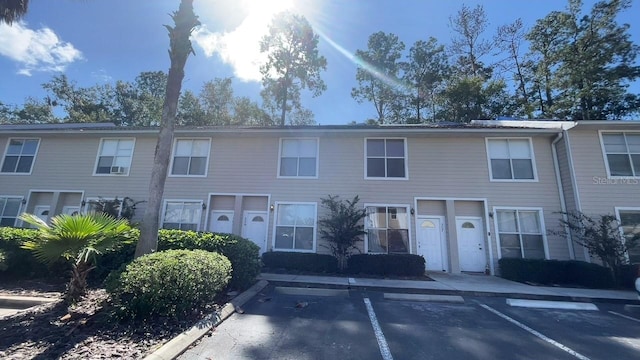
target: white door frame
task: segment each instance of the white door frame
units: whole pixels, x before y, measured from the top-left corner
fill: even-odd
[[[458,220],[474,220],[479,222],[480,226],[483,226],[483,218],[476,216],[455,216],[456,228],[456,233],[459,233]],[[480,230],[480,235],[482,239],[483,253],[485,265],[486,267],[487,261],[486,251],[485,247],[490,246],[485,235],[486,233],[484,228]],[[460,251],[458,250],[458,263],[460,264]],[[458,238],[457,244],[458,242],[458,249],[459,249],[460,244]]]
[[[446,236],[446,227],[445,216],[437,215],[416,215],[415,219],[416,241],[416,247],[420,246],[419,245],[420,240],[419,233],[420,225],[423,220],[434,219],[438,219],[440,223],[440,243],[442,267],[447,272],[449,272],[448,249],[448,242]]]
[[[247,238],[245,235],[245,230],[247,225],[250,220],[249,219],[250,214],[263,216],[264,222],[264,239],[259,239],[256,241],[261,241],[262,245],[257,245],[261,247],[260,248],[261,253],[266,252],[267,248],[268,223],[268,211],[252,210],[244,210],[243,213],[243,220],[241,228],[241,235],[243,238]],[[248,239],[252,241],[254,240]]]

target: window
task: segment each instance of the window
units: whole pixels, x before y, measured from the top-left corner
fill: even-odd
[[[134,146],[134,139],[102,139],[101,142],[96,165],[95,174],[103,174],[128,175],[129,173]]]
[[[317,177],[317,163],[318,139],[281,139],[280,150],[279,177],[306,177],[313,178]]]
[[[10,197],[0,197],[0,227],[8,226],[9,227],[13,227],[19,214],[22,198]]]
[[[167,200],[165,204],[164,214],[162,224],[162,228],[167,229],[189,230],[198,231],[200,223],[202,207],[202,202],[198,201],[177,201]]]
[[[171,171],[171,175],[186,176],[206,176],[209,152],[210,150],[210,139],[176,139],[174,144],[173,161]]]
[[[123,198],[115,197],[87,197],[84,201],[84,213],[88,213],[97,212],[105,213],[117,218],[122,215],[122,208]]]
[[[602,133],[602,139],[608,171],[610,176],[617,176],[640,177],[640,133]]]
[[[539,210],[502,209],[504,210],[497,210],[497,226],[500,245],[501,257],[508,258],[518,258],[541,259],[545,258],[544,240],[541,221],[541,214]]]
[[[316,203],[281,203],[277,205],[276,212],[274,250],[306,251],[310,252],[315,251],[316,225]]]
[[[366,162],[365,166],[366,178],[384,178],[407,179],[406,162],[405,139],[366,139]]]
[[[379,206],[367,206],[367,215],[365,224],[367,235],[367,251],[370,253],[409,253],[409,223],[408,225],[407,207]]]
[[[624,235],[629,238],[635,234],[640,233],[640,208],[636,209],[619,209],[618,214],[621,227]],[[636,245],[636,246],[628,251],[629,261],[633,264],[640,263],[640,245]]]
[[[513,180],[518,181],[535,180],[536,176],[534,167],[533,152],[530,139],[487,139],[488,150],[490,165],[490,172],[491,180]]]
[[[39,145],[39,139],[9,139],[0,173],[27,174],[31,173],[34,161]]]

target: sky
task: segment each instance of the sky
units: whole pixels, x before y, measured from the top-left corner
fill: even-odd
[[[259,39],[265,34],[273,14],[286,9],[304,15],[320,36],[319,51],[327,60],[327,70],[320,73],[328,88],[323,94],[314,98],[303,92],[302,105],[314,112],[317,123],[324,125],[360,122],[377,116],[371,103],[358,104],[350,95],[352,88],[357,85],[355,77],[357,67],[351,56],[359,49],[366,49],[368,36],[378,31],[390,32],[399,36],[408,50],[415,41],[436,37],[441,44],[448,45],[452,36],[449,20],[464,4],[470,7],[482,4],[489,20],[487,39],[491,38],[497,27],[521,18],[527,28],[553,10],[563,10],[568,2],[564,0],[488,0],[484,1],[434,0],[194,0],[194,8],[202,24],[191,37],[196,56],[190,56],[187,62],[183,87],[198,93],[204,82],[215,78],[234,77],[234,95],[249,97],[260,102],[260,76],[258,70],[263,57],[259,52]],[[120,80],[133,81],[141,72],[163,70],[167,73],[169,66],[167,33],[163,24],[173,24],[169,14],[178,9],[179,0],[31,0],[28,14],[23,20],[12,25],[0,24],[0,103],[19,105],[28,97],[43,98],[46,94],[41,85],[62,72],[82,87]],[[634,0],[632,7],[619,16],[618,23],[631,23],[630,32],[633,43],[640,44],[640,24],[634,22],[634,14],[640,14],[640,1]],[[584,10],[589,12],[595,0],[584,0]],[[640,93],[640,82],[631,85],[632,92]]]

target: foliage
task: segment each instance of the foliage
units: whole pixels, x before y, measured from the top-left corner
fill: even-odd
[[[6,254],[4,250],[0,248],[0,272],[3,272],[7,270],[8,268],[7,259]]]
[[[251,241],[232,234],[224,234],[205,232],[184,231],[178,230],[160,230],[158,234],[158,250],[177,249],[185,249],[189,250],[200,249],[223,254],[230,260],[233,268],[233,278],[231,279],[230,286],[239,289],[245,289],[253,285],[261,267],[259,253],[259,247]]]
[[[611,270],[596,264],[573,260],[567,261],[535,259],[505,258],[499,259],[500,275],[507,279],[520,282],[530,282],[548,285],[554,284],[567,285],[577,285],[592,288],[612,288],[615,284],[613,275]]]
[[[28,10],[29,0],[6,0],[0,2],[0,24],[4,23],[10,25],[14,22],[19,20],[24,17]]]
[[[135,216],[136,206],[144,201],[136,201],[129,197],[124,197],[121,201],[116,197],[115,199],[111,200],[99,197],[97,201],[91,200],[90,204],[93,211],[104,213],[114,218],[123,218],[129,221]]]
[[[39,233],[34,239],[23,242],[22,247],[33,252],[36,259],[46,264],[53,264],[61,258],[72,264],[72,275],[65,295],[67,300],[74,301],[84,294],[86,287],[86,278],[96,260],[96,255],[102,254],[115,249],[123,243],[130,241],[133,234],[127,220],[114,218],[102,213],[79,214],[72,216],[64,214],[54,216],[51,220],[51,226],[33,214],[23,213],[19,219],[37,228]]]
[[[352,88],[351,95],[359,104],[365,101],[373,103],[378,117],[378,122],[382,124],[394,121],[394,111],[403,101],[401,85],[398,80],[400,71],[402,66],[400,60],[402,52],[405,48],[404,44],[395,34],[379,31],[369,36],[366,50],[357,50],[355,55],[359,59],[356,77],[359,86]],[[402,122],[396,117],[394,122]]]
[[[378,255],[366,254],[358,254],[350,256],[348,262],[347,272],[351,274],[368,274],[386,276],[423,276],[425,272],[425,260],[422,256],[411,254],[382,254]]]
[[[355,196],[352,200],[342,200],[337,196],[328,195],[328,198],[321,198],[321,203],[328,212],[327,215],[319,220],[320,230],[319,232],[321,237],[328,242],[327,246],[332,254],[338,261],[338,265],[341,270],[345,269],[347,264],[347,260],[353,250],[357,249],[356,243],[362,240],[361,236],[365,234],[363,220],[366,216],[366,209],[358,207],[359,197]]]
[[[628,236],[623,235],[621,225],[615,216],[611,215],[607,215],[589,216],[581,212],[564,212],[561,214],[566,215],[566,219],[560,219],[561,226],[569,230],[570,234],[563,231],[549,231],[552,235],[565,236],[570,235],[575,243],[579,244],[588,250],[591,255],[596,257],[601,260],[604,265],[615,272],[617,272],[620,266],[628,262],[627,258],[628,250],[635,247],[640,239],[640,233],[636,233],[632,235]]]
[[[37,229],[24,229],[8,227],[0,227],[0,250],[4,253],[6,270],[0,270],[0,276],[9,279],[19,279],[35,277],[44,277],[50,274],[48,267],[44,264],[36,260],[31,251],[22,248],[22,244],[27,241],[35,241],[39,235]]]
[[[488,21],[487,16],[482,5],[478,5],[474,8],[470,8],[463,4],[461,9],[457,12],[455,16],[450,17],[450,26],[454,33],[451,42],[450,51],[457,60],[461,74],[465,77],[483,77],[487,75],[486,71],[480,59],[481,57],[490,53],[492,49],[492,43],[482,37],[488,25]]]
[[[311,91],[313,96],[318,96],[327,88],[320,76],[320,71],[326,69],[326,59],[320,55],[317,48],[319,39],[306,19],[303,16],[285,12],[276,15],[269,29],[269,33],[262,38],[260,44],[260,51],[267,54],[267,61],[261,68],[263,89],[261,94],[265,102],[271,102],[280,112],[280,126],[284,126],[287,112],[294,109],[301,109],[300,100],[300,90],[307,88]]]
[[[265,252],[262,256],[262,261],[265,267],[272,269],[282,269],[298,271],[304,271],[316,273],[338,273],[338,264],[337,259],[333,256],[325,254],[286,252],[277,252]]]
[[[162,316],[176,319],[180,317],[191,315],[195,311],[203,310],[206,306],[211,304],[225,288],[231,276],[231,264],[225,256],[202,250],[169,250],[146,255],[138,258],[131,263],[119,274],[113,276],[107,283],[107,289],[115,303],[125,317],[144,319],[153,316]]]

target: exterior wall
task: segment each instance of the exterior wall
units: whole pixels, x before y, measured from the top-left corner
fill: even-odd
[[[235,210],[233,231],[239,232],[240,210],[268,210],[271,205],[282,202],[313,202],[317,204],[318,219],[326,215],[319,200],[330,194],[350,199],[358,194],[361,204],[385,204],[415,208],[416,215],[443,215],[448,223],[447,237],[451,248],[450,256],[455,259],[455,216],[478,216],[482,218],[489,246],[485,247],[487,261],[493,256],[492,267],[497,268],[498,253],[494,220],[486,217],[495,212],[493,207],[542,208],[547,229],[556,226],[558,220],[556,212],[561,209],[550,143],[557,133],[541,133],[513,130],[507,134],[457,134],[453,132],[430,134],[408,131],[388,133],[382,128],[371,132],[346,130],[330,132],[319,130],[251,133],[181,132],[176,137],[212,137],[207,177],[167,177],[164,199],[202,201],[208,208],[202,212],[200,230],[208,229],[208,213],[212,210]],[[101,137],[119,137],[117,132],[56,133],[37,135],[42,139],[31,175],[0,175],[0,195],[26,196],[33,190],[62,191],[82,191],[84,198],[122,198],[127,196],[137,201],[146,199],[155,146],[155,135],[121,130],[123,137],[136,137],[135,146],[129,176],[93,176]],[[485,136],[517,136],[532,138],[538,181],[526,182],[490,182]],[[408,180],[365,180],[365,137],[394,137],[407,140]],[[317,179],[277,178],[280,137],[317,137],[319,141],[319,162]],[[548,238],[549,258],[568,259],[569,255],[566,240]],[[270,210],[267,231],[267,249],[272,249],[274,238],[274,212]],[[415,215],[409,217],[410,250],[416,253]],[[4,149],[8,136],[0,133],[0,149]],[[326,252],[322,240],[317,238],[317,252]],[[137,206],[137,219],[143,214],[145,202]],[[72,201],[65,200],[65,205],[73,205]],[[456,266],[453,260],[450,267],[454,270]]]

